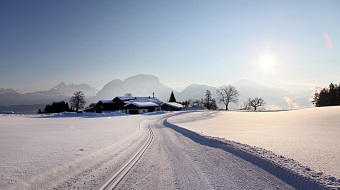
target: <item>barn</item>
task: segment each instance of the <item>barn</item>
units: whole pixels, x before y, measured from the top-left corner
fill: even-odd
[[[87,112],[97,112],[95,113],[107,112],[120,111],[125,112],[128,114],[139,114],[151,112],[155,111],[159,111],[161,109],[160,106],[163,102],[159,100],[155,97],[142,97],[122,96],[118,96],[111,100],[100,100],[94,107],[85,109],[84,111]]]
[[[142,114],[150,112],[159,111],[161,110],[160,106],[158,104],[151,102],[130,102],[124,106],[127,114]]]
[[[161,104],[161,109],[165,111],[179,111],[183,109],[184,107],[183,105],[178,103],[172,102],[165,102]]]
[[[91,107],[84,110],[86,112],[92,112],[101,113],[105,111],[112,111],[119,110],[119,106],[112,100],[101,100],[97,103],[96,103],[94,107]]]

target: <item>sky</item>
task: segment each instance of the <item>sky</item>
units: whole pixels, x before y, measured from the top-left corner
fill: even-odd
[[[217,87],[226,84],[232,84],[243,79],[269,86],[287,88],[299,87],[328,86],[331,82],[340,84],[340,1],[333,0],[267,1],[189,0],[185,1],[179,0],[166,1],[152,0],[137,1],[109,0],[98,1],[76,0],[69,1],[35,0],[0,0],[0,88],[11,88],[24,92],[30,92],[50,89],[61,82],[69,84],[88,84],[98,89],[114,79],[124,79],[137,74],[149,74],[157,76],[166,85],[179,90],[191,84],[204,84]]]

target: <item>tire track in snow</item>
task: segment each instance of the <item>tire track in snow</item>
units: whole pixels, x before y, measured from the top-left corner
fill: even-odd
[[[56,190],[71,189],[94,189],[113,172],[123,165],[130,156],[135,153],[144,142],[147,135],[142,130],[138,130],[123,140],[113,144],[104,147],[80,157],[52,167],[50,168],[46,168],[46,171],[37,174],[29,178],[21,180],[10,186],[3,189],[52,189]]]
[[[241,158],[223,150],[213,147],[203,145],[194,141],[190,138],[165,125],[164,121],[173,114],[169,114],[159,118],[150,124],[155,134],[153,142],[140,160],[118,185],[116,189],[294,189],[294,188],[266,171],[246,161]]]
[[[323,185],[309,178],[304,176],[302,176],[295,172],[288,169],[282,167],[268,160],[261,158],[256,155],[254,155],[247,151],[247,148],[254,148],[249,146],[245,145],[238,144],[227,140],[223,141],[216,138],[211,138],[203,136],[197,133],[178,126],[174,125],[170,123],[166,120],[164,120],[164,125],[165,125],[183,135],[187,137],[198,144],[209,147],[220,149],[227,152],[227,153],[232,154],[239,158],[252,164],[253,165],[258,167],[265,171],[266,171],[277,177],[277,178],[282,180],[286,183],[298,189],[308,189],[312,190],[329,189]]]
[[[148,139],[147,140],[143,146],[136,152],[128,162],[124,165],[114,174],[99,188],[99,190],[103,190],[114,189],[125,176],[138,161],[141,158],[152,142],[154,137],[154,134],[149,124],[147,127],[149,135]]]

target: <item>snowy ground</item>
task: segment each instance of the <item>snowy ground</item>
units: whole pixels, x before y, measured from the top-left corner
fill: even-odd
[[[203,111],[193,112],[176,116],[169,119],[169,122],[204,135],[223,138],[234,141],[266,149],[278,154],[295,160],[306,166],[316,171],[321,171],[327,174],[340,178],[340,107],[328,107],[324,108],[314,108],[290,111],[274,112],[243,112],[229,111],[231,112],[221,111],[215,112]]]
[[[334,189],[339,189],[340,180],[334,178],[320,179],[321,172],[304,175],[305,172],[291,172],[287,170],[281,170],[279,162],[288,165],[291,170],[311,170],[321,171],[337,177],[339,169],[339,108],[319,108],[294,111],[257,113],[247,112],[202,111],[180,112],[132,116],[117,114],[73,114],[67,113],[50,116],[0,115],[0,189],[99,189],[111,175],[118,172],[145,143],[149,136],[147,126],[152,129],[154,136],[151,143],[139,160],[116,187],[126,189],[130,188],[139,189],[295,189],[318,189],[314,182],[320,183]],[[307,167],[295,166],[295,161],[275,155],[261,147],[267,149],[277,154],[296,159]],[[229,142],[227,139],[259,147],[254,149],[250,146]],[[225,139],[207,138],[198,134],[206,135],[225,138]],[[185,127],[199,134],[184,129]],[[275,156],[274,164],[271,162]]]
[[[0,163],[0,173],[1,177],[0,184],[0,189],[5,189],[10,187],[13,189],[38,188],[52,187],[59,182],[64,181],[63,177],[68,177],[74,175],[66,170],[79,170],[85,165],[89,167],[96,164],[91,159],[101,157],[109,151],[117,150],[122,142],[131,141],[136,140],[132,137],[138,135],[139,129],[139,123],[146,118],[142,116],[136,116],[132,117],[115,115],[114,116],[104,115],[106,117],[98,117],[95,115],[83,115],[83,117],[72,117],[72,114],[67,114],[51,117],[44,117],[36,118],[32,116],[0,115],[0,148],[1,152]]]

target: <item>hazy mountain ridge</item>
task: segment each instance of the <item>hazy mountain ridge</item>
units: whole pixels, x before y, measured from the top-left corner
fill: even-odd
[[[16,94],[22,94],[18,91],[13,89],[10,89],[0,88],[0,95],[5,94],[13,93]]]
[[[216,97],[216,87],[208,86],[209,85],[192,84],[187,87],[179,93],[174,95],[178,96],[175,98],[179,101],[192,100],[199,100],[205,97],[206,91],[208,90],[212,93],[212,97]]]
[[[0,105],[8,106],[11,105],[22,105],[45,104],[49,104],[55,101],[69,101],[69,99],[75,91],[79,91],[79,90],[83,91],[86,97],[90,97],[95,95],[99,91],[87,84],[76,85],[72,84],[68,85],[63,82],[50,89],[46,91],[40,91],[29,93],[19,93],[18,91],[11,89],[0,89]]]
[[[137,75],[128,78],[124,80],[115,79],[108,83],[99,91],[95,97],[91,98],[92,101],[95,102],[102,99],[112,99],[116,96],[122,96],[127,93],[131,93],[133,97],[134,96],[153,96],[153,93],[159,99],[166,102],[169,98],[172,90],[176,95],[178,92],[160,82],[159,78],[155,76],[151,75]]]
[[[167,101],[169,99],[171,91],[173,91],[177,100],[177,101],[194,100],[199,100],[205,97],[206,90],[211,91],[213,98],[217,99],[216,92],[216,87],[206,85],[194,84],[188,86],[180,92],[178,92],[172,88],[165,85],[160,81],[158,77],[151,75],[143,75],[142,74],[129,77],[124,80],[114,79],[108,83],[99,91],[87,84],[82,84],[76,85],[72,84],[68,85],[63,82],[48,90],[22,94],[16,90],[0,88],[0,105],[5,106],[16,105],[50,104],[54,101],[68,101],[74,92],[80,90],[84,92],[87,104],[99,102],[99,100],[112,99],[116,96],[122,96],[127,93],[131,93],[134,96],[152,96],[154,92],[156,97],[163,101]],[[308,92],[301,94],[295,94],[279,88],[274,88],[260,85],[244,79],[243,79],[233,84],[240,92],[239,100],[238,104],[231,104],[229,109],[239,109],[248,98],[261,97],[265,100],[268,107],[280,109],[288,109],[304,107],[310,107],[310,94]],[[222,104],[220,107],[223,108]]]

